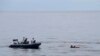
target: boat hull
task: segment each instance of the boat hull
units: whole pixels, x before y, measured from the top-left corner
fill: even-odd
[[[32,44],[13,44],[8,47],[15,48],[36,48],[34,49],[40,48],[38,47],[42,44],[40,43],[36,43]]]

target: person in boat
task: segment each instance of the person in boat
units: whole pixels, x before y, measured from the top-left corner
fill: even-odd
[[[25,37],[23,37],[23,39],[21,43],[22,45],[24,43],[25,39]]]
[[[32,38],[31,43],[32,44],[36,42],[37,41],[33,39],[35,38]]]
[[[21,44],[29,44],[29,40],[28,42],[27,38],[23,37],[23,42],[22,40]]]

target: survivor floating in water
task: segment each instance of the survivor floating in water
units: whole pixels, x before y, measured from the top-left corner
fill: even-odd
[[[28,38],[23,37],[23,41],[21,42],[18,41],[18,39],[13,39],[13,44],[12,44],[8,47],[15,48],[37,48],[35,49],[40,48],[38,47],[42,44],[40,43],[35,41],[37,40],[34,40],[34,37],[31,41],[31,43],[28,43],[30,42],[26,39]]]

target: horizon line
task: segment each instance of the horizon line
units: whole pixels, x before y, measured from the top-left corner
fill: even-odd
[[[33,13],[38,12],[36,13],[41,12],[39,13],[46,12],[44,13],[48,12],[46,13],[51,12],[100,12],[100,10],[95,10],[97,11],[91,10],[87,11],[89,10],[85,11],[0,11],[0,13],[3,12],[3,13],[6,12],[10,12],[14,13],[12,12],[19,13],[25,13],[23,12],[27,13],[31,13],[29,12]]]

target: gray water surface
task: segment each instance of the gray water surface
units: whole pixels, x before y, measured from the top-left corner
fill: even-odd
[[[100,12],[0,12],[0,56],[100,56],[100,37],[100,18]],[[37,41],[42,43],[42,46],[41,44],[40,49],[21,49],[20,48],[16,49],[11,48],[7,47],[11,44],[12,44],[12,39],[17,38],[21,41],[23,36],[27,37],[30,41],[33,36]],[[70,48],[70,45],[77,45],[81,47],[79,48]]]

